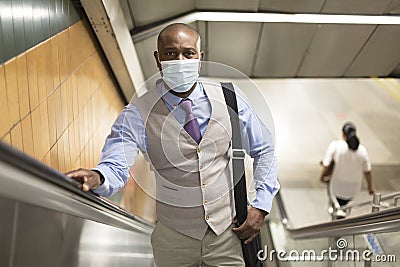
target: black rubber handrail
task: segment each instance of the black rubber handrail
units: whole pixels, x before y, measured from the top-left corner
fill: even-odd
[[[77,195],[86,199],[109,210],[117,213],[125,217],[148,226],[153,227],[153,224],[109,202],[104,200],[92,191],[86,192],[83,191],[77,187],[79,183],[60,172],[44,164],[14,148],[0,141],[0,161],[4,162],[36,177],[40,178],[72,192]]]

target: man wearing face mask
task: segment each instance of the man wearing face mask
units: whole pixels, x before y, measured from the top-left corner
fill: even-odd
[[[156,177],[157,205],[158,222],[152,235],[152,244],[157,267],[182,266],[244,266],[240,239],[249,242],[257,236],[266,216],[271,208],[273,197],[279,189],[276,172],[276,163],[270,133],[243,99],[238,97],[239,119],[243,126],[242,136],[244,147],[249,155],[254,158],[254,177],[257,191],[256,198],[249,207],[247,220],[239,227],[235,227],[235,213],[233,191],[231,156],[231,128],[228,111],[220,85],[199,81],[200,61],[204,55],[200,50],[200,35],[188,25],[178,23],[169,25],[161,31],[158,37],[158,50],[153,53],[162,76],[148,92],[125,107],[113,125],[102,152],[101,161],[97,167],[91,170],[81,169],[69,172],[68,176],[82,182],[83,191],[92,190],[102,196],[110,196],[122,188],[129,178],[129,170],[140,150],[151,165]]]

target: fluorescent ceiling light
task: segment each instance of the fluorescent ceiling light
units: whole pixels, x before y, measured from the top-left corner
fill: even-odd
[[[182,23],[192,23],[196,21],[223,22],[247,22],[270,23],[299,23],[322,24],[353,24],[388,25],[400,25],[400,16],[368,15],[341,15],[319,14],[287,14],[265,13],[251,13],[229,12],[195,12],[182,16],[159,25],[133,34],[133,39],[135,43],[145,39],[150,36],[158,34],[161,29],[170,24],[179,22]]]
[[[280,23],[303,23],[326,24],[380,24],[378,25],[386,24],[400,24],[400,16],[367,15],[341,15],[319,14],[286,14],[264,13],[246,13],[224,12],[199,12],[195,13],[197,20],[202,21],[248,22],[262,22],[269,23],[267,22]]]

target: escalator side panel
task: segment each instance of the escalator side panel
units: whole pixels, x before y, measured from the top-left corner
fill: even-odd
[[[0,266],[30,266],[34,267],[59,266],[150,266],[154,266],[149,234],[134,232],[85,219],[36,206],[6,199],[0,197],[0,210],[2,215],[0,220],[1,226]]]

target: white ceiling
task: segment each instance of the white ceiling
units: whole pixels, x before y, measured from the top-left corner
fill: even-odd
[[[400,76],[400,25],[313,24],[288,23],[233,22],[197,21],[190,24],[199,31],[202,37],[202,48],[206,53],[206,60],[220,62],[231,66],[251,77],[273,78],[280,77],[290,78],[301,77],[341,77]],[[185,14],[197,11],[215,11],[281,13],[334,14],[369,15],[400,15],[400,0],[241,0],[120,0],[128,27],[130,29],[145,77],[149,77],[157,71],[152,52],[156,49],[156,31],[144,38],[137,38],[141,33]]]

